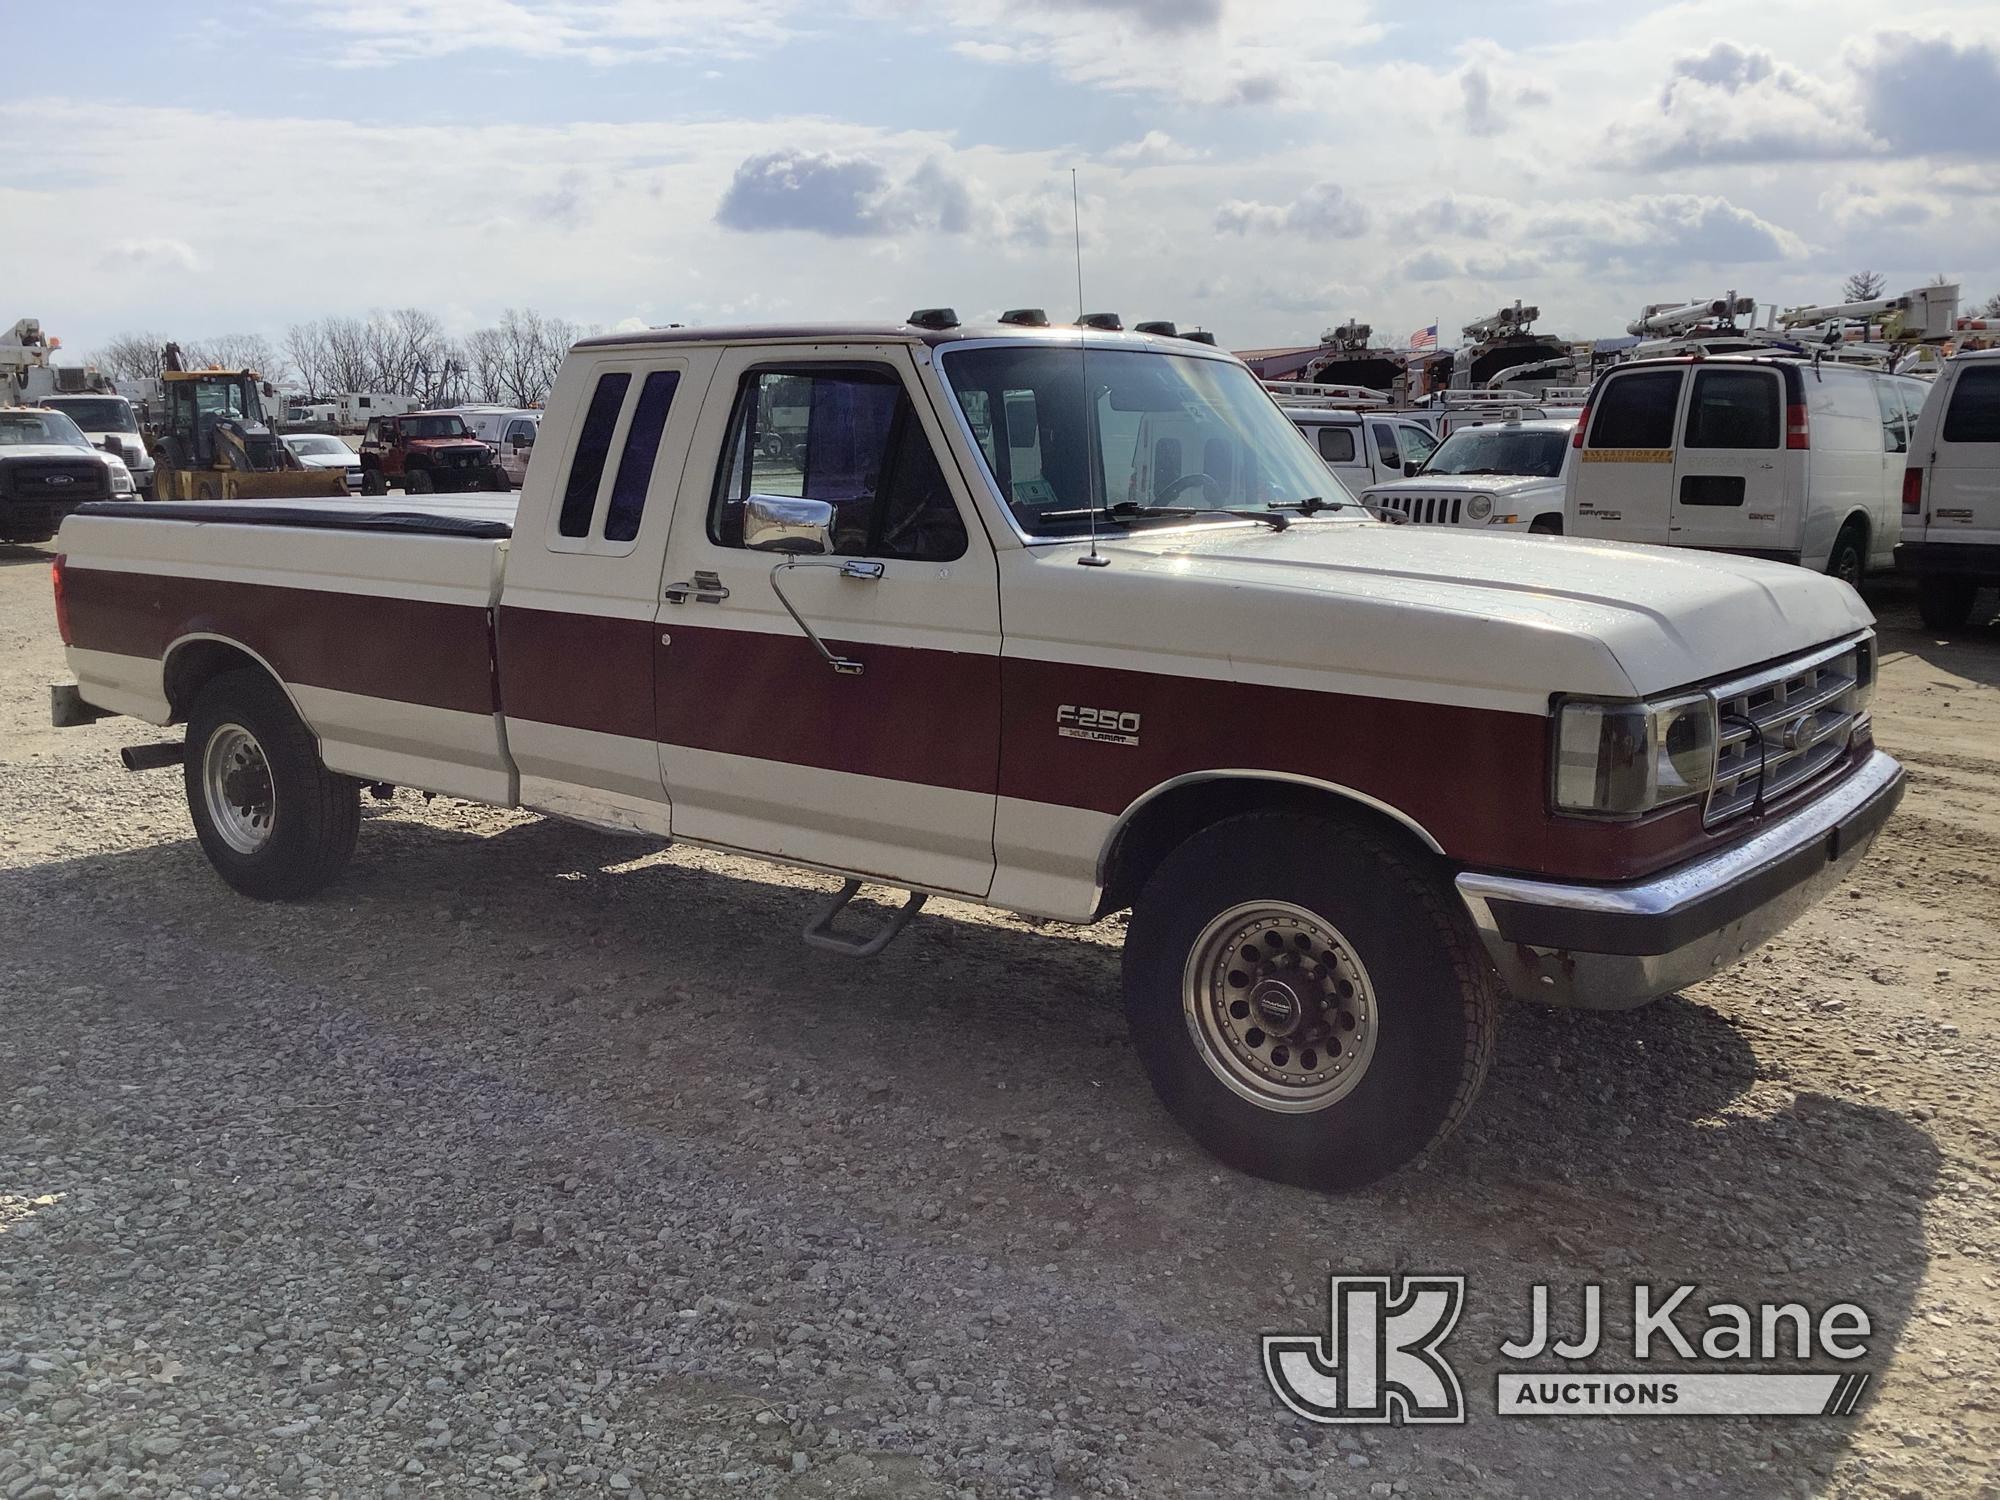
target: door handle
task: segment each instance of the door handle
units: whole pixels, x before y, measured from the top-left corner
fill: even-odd
[[[783,561],[773,567],[770,574],[771,585],[780,602],[823,659],[840,675],[861,676],[865,665],[857,659],[835,655],[785,595],[779,576],[782,572],[796,568],[837,568],[842,577],[858,581],[879,581],[887,571],[883,562],[859,559],[800,558]]]
[[[692,580],[669,584],[663,591],[663,598],[669,603],[684,604],[692,597],[696,603],[718,604],[730,598],[730,591],[721,582],[716,571],[695,571]]]

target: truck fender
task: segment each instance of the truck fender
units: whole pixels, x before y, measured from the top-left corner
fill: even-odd
[[[1154,866],[1199,827],[1242,812],[1279,806],[1356,817],[1395,829],[1399,837],[1412,839],[1432,856],[1446,853],[1433,835],[1416,820],[1387,803],[1355,788],[1294,773],[1242,768],[1223,768],[1183,774],[1156,785],[1131,803],[1103,839],[1097,860],[1097,915],[1128,906]]]
[[[253,667],[262,671],[278,686],[302,724],[318,739],[317,729],[299,704],[289,684],[266,658],[237,640],[214,632],[192,631],[176,638],[162,655],[161,698],[169,705],[170,723],[184,720],[199,689],[214,677],[238,668]]]

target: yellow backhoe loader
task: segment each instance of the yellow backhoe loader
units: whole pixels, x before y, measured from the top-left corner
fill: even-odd
[[[261,400],[261,380],[257,372],[244,369],[185,369],[178,346],[169,344],[164,351],[162,378],[164,411],[151,447],[155,461],[154,496],[160,500],[194,500],[347,497],[343,469],[306,469],[265,422]]]

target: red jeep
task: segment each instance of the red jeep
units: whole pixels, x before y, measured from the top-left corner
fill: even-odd
[[[370,419],[360,451],[363,494],[385,495],[392,486],[411,494],[484,490],[506,491],[508,484],[489,447],[468,428],[457,412],[426,411]]]

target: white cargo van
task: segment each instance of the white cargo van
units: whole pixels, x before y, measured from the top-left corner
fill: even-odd
[[[1901,542],[1895,554],[1898,569],[1917,576],[1921,617],[1931,629],[1954,630],[1969,622],[1981,586],[2000,586],[2000,349],[1964,353],[1951,360],[1931,389],[1916,425],[1904,477]]]
[[[1803,564],[1857,584],[1867,570],[1892,566],[1901,521],[1900,500],[1909,435],[1927,389],[1920,380],[1865,368],[1793,358],[1732,355],[1635,360],[1601,376],[1572,440],[1578,449],[1565,486],[1568,531],[1580,537],[1696,547]]]
[[[1353,499],[1374,485],[1414,474],[1438,447],[1438,439],[1423,422],[1404,415],[1392,416],[1348,409],[1286,406],[1285,413],[1310,441],[1328,469],[1333,472]]]

